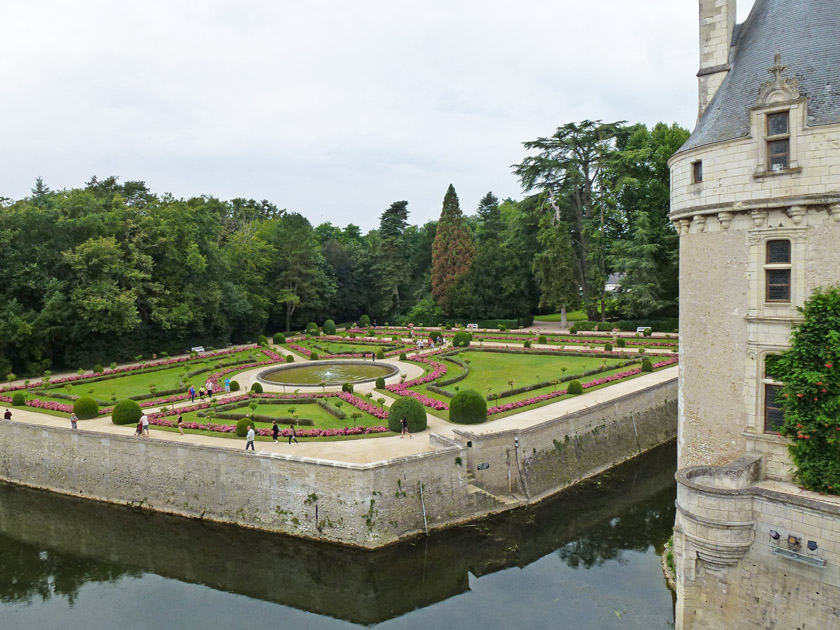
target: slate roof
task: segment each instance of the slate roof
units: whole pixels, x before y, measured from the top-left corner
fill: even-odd
[[[808,96],[808,126],[815,126],[840,123],[840,0],[756,0],[748,19],[736,28],[733,39],[734,55],[731,59],[731,69],[717,93],[698,122],[694,131],[680,152],[705,145],[747,136],[749,132],[749,109],[755,105],[760,85],[773,77],[767,71],[773,66],[775,53],[781,53],[783,65],[788,66],[782,77],[798,77],[801,96]]]

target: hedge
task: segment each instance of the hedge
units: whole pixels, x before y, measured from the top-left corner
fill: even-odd
[[[12,398],[12,406],[24,406],[26,403],[26,397],[24,393],[20,392],[16,392]]]
[[[393,403],[389,409],[388,420],[388,429],[397,433],[401,433],[401,420],[404,415],[407,419],[409,432],[413,433],[425,430],[427,426],[427,418],[425,409],[419,401],[413,398],[407,397],[402,397]]]
[[[449,418],[451,422],[459,424],[478,424],[487,421],[487,403],[483,396],[475,390],[464,390],[457,393],[451,400],[449,404]]]
[[[256,428],[254,422],[249,418],[243,418],[236,422],[236,427],[235,432],[238,437],[246,437],[250,427]]]

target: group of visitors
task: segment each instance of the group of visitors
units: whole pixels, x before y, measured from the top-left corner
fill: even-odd
[[[245,450],[250,450],[255,451],[254,445],[255,435],[255,430],[253,426],[250,426],[246,436],[246,445]],[[277,421],[273,419],[272,424],[272,436],[275,444],[279,442],[280,432],[280,428]],[[290,446],[293,440],[295,444],[299,444],[294,423],[290,423],[290,432],[288,438],[288,443]]]
[[[194,403],[197,394],[201,401],[204,401],[205,396],[212,400],[214,389],[214,383],[209,378],[205,384],[199,387],[198,391],[196,391],[195,387],[191,385],[188,391],[190,398],[190,402]],[[226,396],[231,393],[231,379],[227,377],[224,381],[224,390]]]
[[[441,348],[445,347],[446,342],[444,338],[440,336],[436,337],[430,336],[427,340],[417,339],[416,344],[417,351],[421,351],[427,347],[431,350],[433,350],[437,347]]]

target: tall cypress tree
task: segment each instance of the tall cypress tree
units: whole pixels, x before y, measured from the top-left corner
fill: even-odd
[[[432,249],[432,293],[437,303],[443,307],[448,292],[457,279],[469,271],[475,256],[475,247],[460,208],[455,188],[450,184],[443,201],[442,213],[437,225],[437,230]]]

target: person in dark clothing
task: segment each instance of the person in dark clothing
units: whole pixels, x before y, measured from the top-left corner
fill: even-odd
[[[279,427],[276,420],[273,421],[272,430],[272,434],[274,441],[274,443],[278,443],[278,439],[280,431]]]

